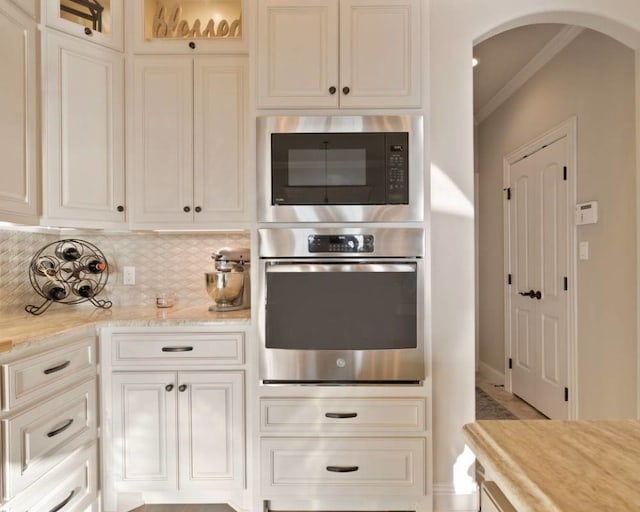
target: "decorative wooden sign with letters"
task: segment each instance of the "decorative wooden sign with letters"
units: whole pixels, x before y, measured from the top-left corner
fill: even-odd
[[[152,37],[157,38],[236,38],[241,36],[241,18],[234,20],[230,23],[224,19],[221,20],[216,24],[213,19],[209,19],[203,29],[203,24],[200,19],[193,20],[191,25],[188,20],[182,18],[182,7],[177,6],[170,13],[165,6],[161,4],[157,7],[154,15],[152,33]]]

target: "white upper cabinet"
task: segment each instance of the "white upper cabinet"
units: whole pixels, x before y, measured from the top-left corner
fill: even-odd
[[[38,147],[37,106],[36,23],[7,0],[0,0],[0,67],[2,71],[2,94],[0,94],[0,153],[2,157],[2,166],[0,184],[0,220],[22,223],[37,223],[38,209]]]
[[[421,103],[420,38],[421,14],[419,0],[266,0],[258,3],[258,69],[258,103],[260,107],[305,108],[382,108],[419,107]]]
[[[123,0],[43,0],[43,14],[46,25],[84,39],[119,51],[123,51]]]
[[[43,56],[45,60],[44,83],[45,142],[44,147],[44,210],[45,222],[51,225],[79,227],[108,227],[124,223],[124,187],[123,56],[117,52],[52,31],[47,31],[43,36]]]
[[[247,65],[245,57],[220,56],[204,57],[172,57],[146,56],[136,58],[134,66],[131,139],[129,156],[131,164],[130,182],[133,208],[131,222],[133,228],[198,226],[214,227],[221,222],[244,221],[248,220],[246,192],[248,188],[248,174],[245,170],[246,140],[246,101]]]
[[[130,33],[133,40],[133,49],[135,53],[177,54],[226,53],[246,53],[248,47],[243,24],[244,0],[183,0],[179,1],[165,0],[127,0],[128,11],[127,22],[131,22]]]

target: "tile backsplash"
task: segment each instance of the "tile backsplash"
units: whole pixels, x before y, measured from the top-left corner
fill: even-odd
[[[174,292],[177,304],[212,303],[205,290],[204,273],[214,269],[211,253],[223,247],[249,247],[250,241],[248,232],[179,234],[141,233],[115,233],[77,232],[58,234],[5,229],[0,229],[0,308],[22,308],[28,304],[40,305],[44,300],[32,288],[29,278],[29,270],[32,257],[45,245],[67,238],[73,238],[90,242],[103,252],[109,264],[108,282],[97,298],[111,300],[116,306],[154,305],[157,290]],[[135,285],[124,285],[122,275],[123,266],[135,266]]]

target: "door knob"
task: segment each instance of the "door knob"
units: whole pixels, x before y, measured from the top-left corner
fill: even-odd
[[[542,296],[542,295],[541,291],[536,291],[534,295],[537,300],[541,300]]]
[[[519,292],[519,294],[523,296],[527,296],[531,298],[534,298],[536,294],[534,290],[530,290],[529,292]]]

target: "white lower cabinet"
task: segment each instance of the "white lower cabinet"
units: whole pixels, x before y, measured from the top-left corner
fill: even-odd
[[[98,510],[98,482],[97,459],[97,445],[95,443],[71,457],[42,479],[32,488],[28,488],[23,494],[24,496],[11,501],[1,508],[2,512],[54,511],[67,512],[86,512]]]
[[[425,451],[424,440],[419,438],[266,438],[261,441],[262,479],[262,496],[268,499],[283,497],[318,498],[344,496],[420,496],[424,493],[425,469]]]
[[[114,372],[112,376],[114,485],[118,492],[165,491],[199,489],[240,488],[244,486],[244,463],[243,371],[174,372]]]
[[[98,476],[97,453],[98,419],[95,336],[85,331],[57,337],[54,344],[47,344],[45,349],[39,349],[37,343],[20,351],[11,351],[0,355],[2,409],[0,411],[0,451],[2,455],[0,462],[0,512],[54,511],[67,512],[85,512],[98,505]]]

